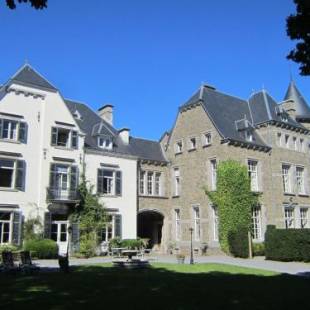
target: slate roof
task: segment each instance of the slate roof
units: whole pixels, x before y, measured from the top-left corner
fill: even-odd
[[[296,119],[299,120],[310,120],[310,108],[306,101],[301,94],[298,89],[294,81],[291,81],[287,90],[284,100],[292,100],[295,102],[296,112]]]
[[[85,147],[99,151],[103,151],[102,149],[97,146],[97,134],[109,136],[113,139],[113,150],[103,150],[107,152],[134,156],[140,159],[164,162],[167,162],[159,142],[132,137],[130,137],[128,145],[124,144],[121,139],[118,132],[115,128],[105,121],[96,113],[85,104],[66,99],[65,102],[73,116],[77,110],[81,118],[75,120],[81,129],[86,134],[85,141]]]
[[[37,87],[54,91],[58,90],[49,82],[36,71],[28,64],[26,64],[12,77],[10,81],[12,82],[16,82],[16,83],[28,86]]]

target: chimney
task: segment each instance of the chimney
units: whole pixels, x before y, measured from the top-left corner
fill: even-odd
[[[125,145],[128,145],[129,143],[129,137],[130,129],[126,128],[123,128],[119,130],[119,134],[122,141]]]
[[[98,114],[101,118],[107,122],[112,126],[113,126],[113,105],[109,104],[107,104],[98,109]]]

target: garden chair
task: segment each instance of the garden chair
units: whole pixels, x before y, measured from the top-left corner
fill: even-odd
[[[10,251],[3,251],[2,254],[2,264],[1,269],[6,272],[16,271],[19,270],[19,266],[15,265],[14,262],[13,253]]]
[[[21,251],[20,254],[20,263],[19,265],[22,270],[27,271],[35,271],[40,269],[37,265],[33,264],[32,261],[30,253],[30,251]]]

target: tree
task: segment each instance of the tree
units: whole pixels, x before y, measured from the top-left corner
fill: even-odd
[[[219,163],[217,171],[217,190],[214,192],[206,190],[206,193],[213,204],[217,207],[219,219],[219,240],[222,250],[227,253],[234,254],[232,250],[235,246],[230,243],[236,240],[245,248],[248,249],[248,242],[247,233],[250,229],[251,225],[251,211],[252,207],[258,204],[258,196],[252,192],[250,186],[250,182],[248,174],[247,167],[233,160],[227,160]],[[240,241],[235,236],[241,232],[243,237]]]
[[[299,66],[301,76],[302,75],[310,75],[310,0],[294,0],[296,7],[296,15],[291,14],[287,19],[287,34],[291,40],[297,40],[299,41],[294,49],[290,51],[287,57],[289,59],[301,65]]]
[[[27,3],[29,2],[33,8],[34,7],[36,9],[43,9],[47,7],[47,4],[48,0],[6,0],[6,2],[7,6],[11,9],[16,9],[16,3]]]

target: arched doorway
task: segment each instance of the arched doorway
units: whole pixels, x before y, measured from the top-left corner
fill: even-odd
[[[164,217],[159,211],[153,210],[143,210],[138,213],[138,237],[142,238],[146,238],[149,239],[148,248],[152,249],[156,249],[159,250],[160,248],[162,237],[162,230]]]

